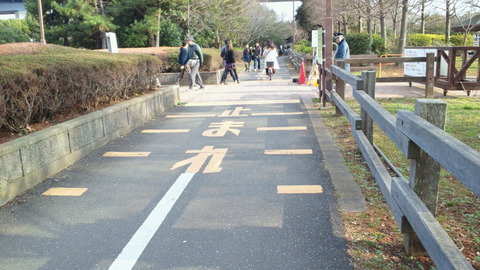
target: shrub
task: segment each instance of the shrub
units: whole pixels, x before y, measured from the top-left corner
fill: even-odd
[[[12,43],[17,42],[27,42],[31,40],[26,33],[28,30],[26,23],[22,23],[23,20],[8,20],[4,21],[0,20],[0,44]]]
[[[423,47],[424,46],[441,46],[446,44],[444,35],[430,34],[410,34],[408,35],[407,36],[407,46]]]
[[[348,34],[346,37],[350,50],[350,54],[354,55],[361,54],[368,54],[371,52],[372,46],[372,38],[369,34],[365,33],[354,33],[352,34]]]
[[[294,50],[298,52],[303,54],[307,54],[312,53],[313,48],[310,46],[311,44],[308,40],[304,39],[302,39],[295,45],[294,46]]]
[[[450,38],[450,43],[452,43],[452,45],[456,46],[473,46],[474,42],[473,37],[473,35],[468,35],[467,37],[466,44],[464,45],[464,35],[462,34],[458,34],[456,35],[452,35]]]
[[[29,54],[15,55],[0,55],[0,91],[3,95],[0,99],[0,125],[14,132],[22,132],[29,124],[41,122],[58,113],[67,113],[81,109],[88,111],[102,103],[107,103],[156,89],[156,79],[160,69],[161,61],[152,56],[127,54],[113,54],[75,49],[52,45],[42,45],[36,44],[37,48]],[[0,51],[6,50],[0,46]]]
[[[378,34],[374,34],[373,36],[372,34],[372,42],[371,51],[378,55],[379,56],[386,53],[386,48],[384,39],[379,35]]]

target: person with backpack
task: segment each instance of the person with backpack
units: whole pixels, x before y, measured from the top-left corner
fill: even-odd
[[[257,41],[253,50],[254,70],[255,73],[258,70],[256,69],[260,70],[260,64],[262,53],[262,48],[259,44]]]
[[[220,83],[223,84],[224,84],[227,76],[227,71],[225,67],[226,67],[226,59],[225,61],[226,55],[228,44],[231,41],[227,39],[228,40],[224,40],[224,44],[225,44],[221,49],[221,51],[220,56],[221,56],[223,60],[224,72],[223,71]]]
[[[232,42],[227,43],[227,47],[225,55],[225,77],[223,81],[224,84],[228,84],[226,82],[227,73],[231,73],[229,74],[231,75],[233,80],[239,84],[239,81],[235,63],[235,54],[233,48]]]
[[[250,64],[252,60],[253,56],[253,54],[249,46],[250,45],[246,45],[244,50],[243,53],[243,59],[245,67],[245,71],[250,72]]]
[[[190,85],[187,91],[191,91],[195,83],[196,83],[200,86],[200,90],[205,89],[205,87],[199,73],[199,69],[203,64],[204,59],[203,54],[200,47],[194,41],[193,36],[188,36],[187,41],[188,46],[187,53],[187,60],[186,65],[190,65],[189,66],[191,70],[190,75]]]
[[[180,48],[180,52],[178,58],[178,62],[180,65],[180,73],[176,81],[176,82],[178,86],[180,82],[183,78],[185,74],[185,65],[184,65],[187,61],[188,52],[187,49],[187,44],[184,40],[182,43],[182,45]]]

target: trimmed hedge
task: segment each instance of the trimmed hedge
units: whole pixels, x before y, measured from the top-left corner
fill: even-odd
[[[351,33],[353,34],[348,34],[346,37],[350,50],[350,54],[354,55],[363,54],[368,54],[371,52],[372,46],[372,38],[369,34],[365,33]]]
[[[445,36],[436,34],[409,34],[407,37],[407,46],[420,46],[418,47],[427,46],[444,46],[448,44],[445,41]],[[448,45],[455,46],[464,46],[463,44],[464,34],[459,34],[450,36],[450,41]],[[467,35],[467,42],[466,46],[473,46],[473,35]]]
[[[10,55],[0,54],[0,114],[0,128],[7,129],[13,132],[23,132],[29,124],[40,123],[59,113],[67,113],[80,110],[91,110],[102,103],[107,103],[156,89],[156,79],[160,71],[161,61],[154,57],[145,55],[121,54],[114,54],[75,49],[60,46],[35,44],[31,43],[35,48],[31,50],[29,54],[18,55]],[[0,52],[7,51],[1,47],[7,45],[0,45]]]

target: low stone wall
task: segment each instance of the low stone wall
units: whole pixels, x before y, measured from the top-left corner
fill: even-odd
[[[205,85],[214,85],[219,84],[223,70],[217,70],[219,71],[209,72],[200,72],[200,75]],[[180,73],[162,73],[159,78],[162,85],[172,85],[176,84],[176,81]],[[180,85],[183,86],[188,86],[190,83],[189,75],[185,75],[183,79],[180,81]]]
[[[162,90],[94,112],[89,114],[31,134],[0,145],[0,206],[4,205],[19,195],[51,176],[69,166],[91,152],[116,138],[125,134],[160,113],[173,107],[180,102],[178,86],[171,86]]]

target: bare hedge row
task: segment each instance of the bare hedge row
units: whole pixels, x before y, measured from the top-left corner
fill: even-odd
[[[56,60],[45,60],[45,65],[41,65],[37,55],[33,55],[31,62],[27,60],[22,66],[12,61],[10,66],[4,65],[5,61],[0,61],[0,94],[0,129],[7,129],[13,132],[21,132],[27,128],[29,124],[40,123],[59,113],[68,113],[73,111],[84,110],[90,111],[101,103],[105,103],[129,97],[144,92],[156,89],[156,79],[160,70],[161,63],[156,57],[133,55],[123,56],[119,55],[113,56],[91,51],[88,55],[84,53],[58,56],[53,56]],[[17,69],[12,71],[11,66]],[[30,69],[28,63],[32,64]]]

